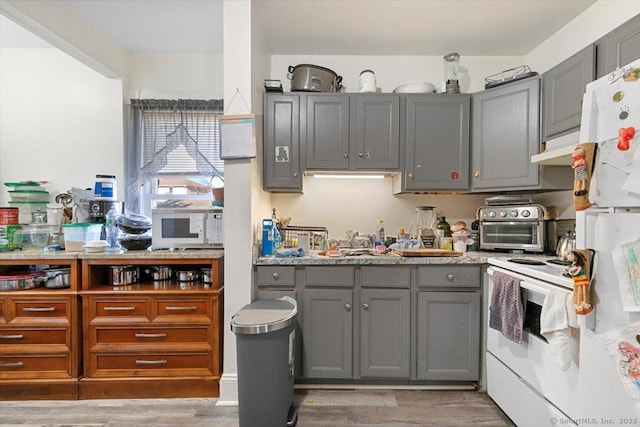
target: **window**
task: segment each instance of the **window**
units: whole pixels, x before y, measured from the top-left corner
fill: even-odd
[[[219,118],[222,113],[222,101],[177,100],[132,100],[126,156],[127,172],[127,191],[126,204],[128,212],[134,212],[149,216],[153,207],[211,206],[212,188],[224,186],[224,162],[220,158],[220,135]]]

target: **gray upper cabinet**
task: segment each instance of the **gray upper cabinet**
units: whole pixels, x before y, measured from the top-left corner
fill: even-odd
[[[316,94],[306,96],[306,106],[303,126],[305,130],[306,158],[306,170],[397,170],[399,166],[400,111],[398,95],[386,94]]]
[[[349,94],[319,94],[317,95],[307,95],[303,127],[305,136],[306,154],[306,169],[314,170],[343,170],[349,168],[349,119],[350,115],[349,108]]]
[[[376,170],[399,169],[400,137],[400,99],[398,95],[376,94],[360,94],[351,97],[351,114],[350,121],[351,127],[350,150],[349,156],[351,169],[364,170]]]
[[[481,191],[537,188],[539,183],[539,165],[531,163],[531,156],[539,153],[540,133],[540,115],[539,111],[540,77],[532,77],[527,79],[482,91],[472,95],[472,189]]]
[[[462,380],[471,381],[479,379],[480,341],[480,291],[473,292],[418,292],[417,361],[417,378],[425,380]]]
[[[281,94],[266,94],[265,99],[263,171],[263,186],[265,190],[269,190],[298,192],[302,190],[302,172],[300,162],[300,99],[299,95]]]
[[[591,44],[566,60],[544,73],[542,78],[543,96],[543,117],[544,139],[549,139],[578,129],[580,125],[583,95],[587,84],[595,78],[595,44]]]
[[[465,190],[469,188],[469,125],[470,95],[461,94],[457,95],[428,94],[426,95],[408,95],[403,97],[406,104],[404,112],[404,168],[402,176],[402,191],[445,190]]]
[[[640,14],[629,20],[597,41],[597,78],[601,77],[608,73],[637,59],[640,58]]]
[[[353,373],[352,366],[352,339],[353,317],[352,310],[353,298],[351,289],[319,288],[305,288],[302,307],[303,313],[302,331],[303,377],[308,378],[351,378]]]

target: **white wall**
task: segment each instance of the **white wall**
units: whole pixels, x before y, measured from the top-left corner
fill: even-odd
[[[96,174],[114,174],[122,183],[123,175],[123,147],[122,82],[118,79],[107,78],[57,49],[22,49],[2,48],[0,52],[0,182],[27,180],[46,180],[52,182],[47,188],[54,195],[72,188],[93,186]],[[0,185],[0,205],[6,206],[9,199],[5,185]],[[118,193],[122,195],[121,185]]]
[[[526,62],[535,70],[541,73],[546,71],[611,31],[640,12],[640,1],[634,0],[600,0],[594,4],[556,33],[526,55]]]
[[[223,99],[223,56],[210,54],[131,54],[126,90],[129,98],[174,99]]]

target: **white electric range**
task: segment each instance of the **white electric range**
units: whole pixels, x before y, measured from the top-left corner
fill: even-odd
[[[573,413],[571,399],[575,398],[579,372],[579,334],[574,334],[571,338],[571,363],[568,369],[562,370],[555,358],[546,339],[540,333],[540,314],[545,297],[553,289],[571,296],[573,289],[573,279],[566,275],[567,266],[548,263],[553,257],[536,255],[532,256],[515,254],[509,257],[497,257],[487,259],[490,266],[487,270],[487,296],[485,300],[486,346],[486,386],[488,394],[517,426],[535,426],[559,424],[574,425],[574,420],[566,414]],[[489,321],[489,303],[493,285],[492,276],[497,270],[519,279],[522,297],[526,300],[522,343],[517,343],[508,339],[499,331],[488,327]],[[526,264],[515,262],[522,259]]]

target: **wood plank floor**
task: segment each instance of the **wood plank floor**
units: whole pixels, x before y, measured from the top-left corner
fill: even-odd
[[[388,426],[392,427],[409,426],[514,426],[497,407],[486,394],[473,391],[391,390],[315,390],[296,390],[295,400],[299,410],[297,426],[331,426]],[[185,399],[84,400],[76,401],[0,401],[0,426],[63,427],[148,426],[171,427],[182,426],[233,427],[238,426],[238,407],[216,406],[217,399],[190,398]]]

